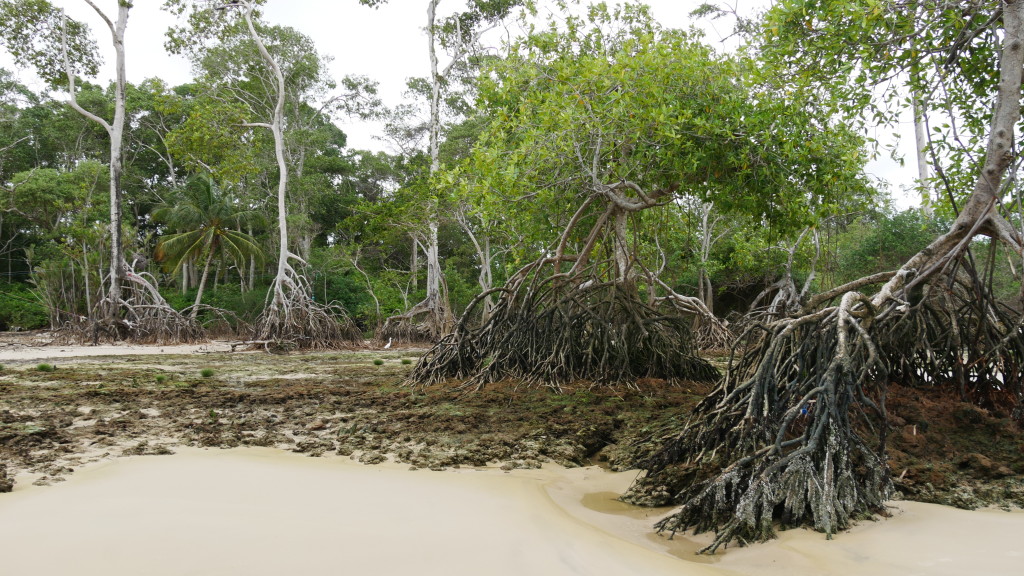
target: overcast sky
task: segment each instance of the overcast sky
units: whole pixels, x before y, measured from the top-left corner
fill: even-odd
[[[413,76],[427,76],[429,69],[425,38],[426,4],[425,0],[392,0],[376,10],[359,5],[356,0],[270,0],[265,9],[265,20],[270,23],[290,26],[312,38],[321,53],[332,57],[331,69],[336,77],[352,74],[367,76],[379,82],[381,94],[387,104],[394,105],[401,101],[406,79]],[[126,65],[129,81],[138,82],[149,77],[158,77],[173,85],[187,82],[191,77],[190,64],[182,58],[168,56],[163,50],[164,31],[175,22],[169,14],[159,9],[163,0],[135,0],[126,32]],[[694,22],[687,14],[706,0],[647,0],[655,16],[664,26],[683,28],[696,24],[705,29],[707,42],[723,47],[720,40],[729,34],[729,22]],[[114,76],[109,62],[113,59],[105,26],[83,0],[50,0],[66,9],[70,17],[87,22],[92,28],[107,64],[101,73],[100,82],[109,81]],[[373,138],[375,126],[339,119],[352,148],[383,150],[387,145]],[[911,183],[915,172],[911,164],[902,169],[890,162],[875,162],[870,169],[873,173],[894,183],[894,188]],[[767,0],[732,0],[740,12],[749,11],[765,4]],[[112,17],[116,14],[116,0],[93,0]],[[441,8],[456,9],[465,3],[461,0],[443,0]],[[9,57],[0,57],[0,66],[11,67]],[[29,73],[22,71],[19,75],[25,82],[31,82]],[[912,125],[908,131],[912,147]]]

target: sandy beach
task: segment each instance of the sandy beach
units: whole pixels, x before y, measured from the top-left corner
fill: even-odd
[[[41,488],[24,483],[0,499],[0,540],[5,574],[154,575],[288,574],[341,573],[452,575],[622,575],[785,574],[790,575],[1018,575],[1023,552],[1024,513],[962,510],[902,501],[891,519],[864,523],[830,541],[808,530],[787,531],[778,540],[745,548],[732,548],[711,558],[691,556],[697,543],[681,536],[671,542],[649,530],[658,512],[627,507],[610,499],[629,484],[634,473],[610,473],[596,467],[565,469],[556,466],[506,473],[496,469],[411,472],[397,464],[363,466],[341,457],[314,459],[266,448],[224,450],[180,448],[175,456],[121,458],[90,465],[58,485]]]
[[[46,344],[44,340],[33,341],[33,339],[9,333],[5,341],[0,339],[0,362],[48,360],[55,361],[68,358],[112,356],[144,356],[182,354],[206,354],[232,351],[231,343],[224,341],[213,341],[195,344],[158,346],[154,345],[114,344],[101,344],[93,346],[72,344],[70,345]]]

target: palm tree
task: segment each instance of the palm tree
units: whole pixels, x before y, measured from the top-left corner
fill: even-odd
[[[152,214],[155,221],[166,224],[175,232],[161,237],[156,250],[156,259],[178,273],[187,262],[205,262],[195,302],[190,313],[192,319],[196,317],[201,302],[211,263],[217,258],[230,257],[240,269],[252,259],[262,260],[262,252],[252,235],[241,232],[241,226],[256,224],[260,217],[258,213],[240,205],[209,178],[196,177],[189,180],[179,191],[179,198],[176,203],[159,205]]]

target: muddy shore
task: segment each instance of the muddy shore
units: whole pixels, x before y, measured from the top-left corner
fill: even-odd
[[[401,382],[423,350],[399,349],[281,355],[231,350],[230,342],[188,347],[107,347],[44,346],[22,340],[0,342],[0,488],[8,481],[44,485],[60,482],[85,464],[126,455],[172,454],[177,447],[268,447],[314,456],[339,455],[367,465],[393,461],[410,468],[440,470],[457,467],[494,466],[508,470],[537,468],[548,462],[570,467],[597,464],[615,470],[631,467],[632,446],[658,436],[665,426],[680,422],[708,390],[702,386],[648,381],[617,389],[580,385],[557,394],[550,390],[506,383],[469,391],[456,386],[410,387]],[[983,506],[1024,507],[1024,434],[1009,418],[919,390],[893,389],[889,400],[891,468],[902,497],[971,509]]]

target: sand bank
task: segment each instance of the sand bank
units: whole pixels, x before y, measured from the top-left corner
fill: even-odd
[[[0,343],[0,362],[47,360],[56,360],[83,357],[114,356],[145,356],[171,354],[200,354],[232,351],[231,343],[222,341],[213,341],[208,343],[185,345],[162,345],[103,344],[94,346],[84,345],[35,345],[22,342],[12,343]]]
[[[671,542],[649,532],[657,512],[628,509],[610,498],[631,482],[632,474],[610,474],[595,468],[515,471],[510,475],[495,470],[409,471],[398,465],[363,466],[342,458],[309,458],[269,449],[217,450],[180,449],[175,456],[118,459],[87,467],[55,487],[34,487],[24,483],[0,500],[0,548],[4,574],[155,575],[363,573],[441,575],[613,575],[784,574],[888,575],[1018,574],[1023,548],[1019,536],[1024,530],[1024,513],[968,512],[914,503],[900,503],[905,511],[884,522],[866,523],[830,542],[810,531],[789,531],[777,541],[744,549],[731,548],[706,565],[689,556],[696,543],[680,538]]]

